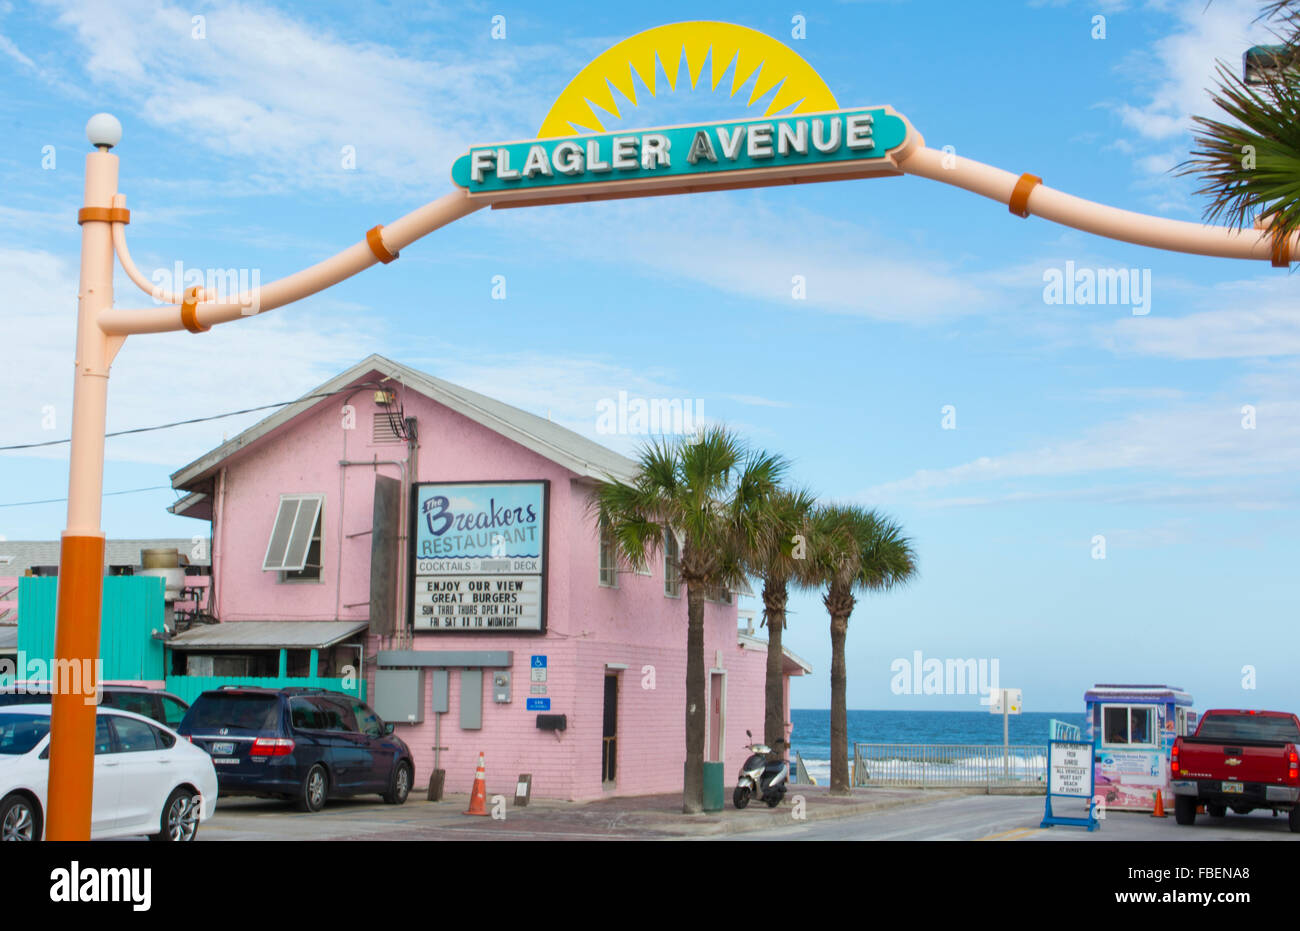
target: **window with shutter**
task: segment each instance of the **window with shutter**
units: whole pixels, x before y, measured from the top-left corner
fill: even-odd
[[[263,566],[264,571],[277,571],[302,577],[319,577],[320,564],[321,518],[324,496],[320,494],[281,495]],[[310,571],[315,575],[302,575]]]

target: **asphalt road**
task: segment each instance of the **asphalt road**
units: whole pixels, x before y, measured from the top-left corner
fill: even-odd
[[[1217,820],[1201,814],[1193,826],[1178,826],[1171,813],[1161,820],[1142,813],[1111,812],[1096,832],[1073,826],[1039,827],[1044,810],[1044,798],[974,795],[827,821],[797,823],[781,828],[733,836],[751,840],[848,840],[1079,841],[1300,840],[1300,834],[1291,834],[1285,816],[1273,817],[1270,812],[1255,812],[1242,816],[1231,814]]]
[[[1222,840],[1298,840],[1300,835],[1289,832],[1286,818],[1261,812],[1215,819],[1201,814],[1194,826],[1177,826],[1172,815],[1160,820],[1144,814],[1112,812],[1095,833],[1076,827],[1039,828],[1044,806],[1042,797],[969,795],[827,820],[789,822],[787,826],[697,838],[716,840],[950,840],[1018,841],[1057,840],[1101,842],[1112,840],[1199,841]],[[579,816],[537,821],[522,812],[511,812],[505,821],[463,817],[459,805],[430,806],[418,803],[390,807],[369,799],[339,800],[317,814],[298,813],[290,804],[267,800],[223,799],[214,818],[200,827],[199,840],[599,840],[674,839],[668,833],[626,825],[617,817],[605,820]]]

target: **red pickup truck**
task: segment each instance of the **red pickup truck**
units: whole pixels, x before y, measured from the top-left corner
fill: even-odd
[[[1177,737],[1171,749],[1171,783],[1175,796],[1175,814],[1178,825],[1193,825],[1198,805],[1203,804],[1211,817],[1222,818],[1228,808],[1241,815],[1258,808],[1289,812],[1289,830],[1300,834],[1300,757],[1296,754],[1300,741],[1300,717],[1279,711],[1211,710],[1204,713],[1194,735]]]

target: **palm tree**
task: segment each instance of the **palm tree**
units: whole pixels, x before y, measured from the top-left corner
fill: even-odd
[[[770,499],[759,528],[759,535],[746,560],[749,571],[762,580],[763,614],[768,633],[765,692],[764,742],[776,752],[785,738],[786,709],[784,704],[783,648],[782,641],[790,583],[807,584],[811,564],[806,552],[811,529],[810,520],[817,501],[810,491],[802,489],[781,488]]]
[[[1221,219],[1240,229],[1260,218],[1275,240],[1300,229],[1300,76],[1295,69],[1300,57],[1300,0],[1268,0],[1259,19],[1272,21],[1279,27],[1282,46],[1272,51],[1272,67],[1263,70],[1259,83],[1250,83],[1220,62],[1217,91],[1210,92],[1213,102],[1231,121],[1196,116],[1197,132],[1191,157],[1180,165],[1178,174],[1198,176],[1203,184],[1196,192],[1211,199],[1204,215],[1209,222]]]
[[[599,523],[611,537],[621,560],[640,570],[664,543],[665,533],[676,532],[682,541],[679,559],[679,576],[687,591],[687,650],[685,714],[686,762],[682,810],[688,814],[702,812],[706,701],[704,639],[704,606],[705,596],[734,585],[743,577],[743,554],[756,544],[761,511],[783,477],[787,465],[781,457],[752,449],[723,427],[713,426],[691,438],[652,441],[639,452],[637,472],[629,484],[611,477],[592,490],[590,501]]]
[[[832,650],[831,677],[831,795],[849,794],[845,642],[849,618],[856,604],[855,591],[885,591],[911,580],[916,572],[916,560],[911,541],[904,536],[898,524],[874,511],[851,505],[834,505],[819,508],[813,515],[810,575],[826,586],[823,601],[829,613]]]

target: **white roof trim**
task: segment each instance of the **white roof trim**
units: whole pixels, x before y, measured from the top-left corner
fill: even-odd
[[[782,650],[783,656],[798,665],[807,674],[811,674],[813,670],[812,665],[787,648],[783,646]],[[739,632],[738,637],[739,643],[743,646],[760,647],[766,650],[769,645],[766,640]]]
[[[208,496],[204,493],[200,492],[192,492],[183,496],[167,508],[168,511],[178,516],[185,516],[185,512],[202,502]]]
[[[361,362],[246,430],[171,475],[173,488],[185,488],[208,475],[223,461],[299,415],[330,399],[314,395],[338,392],[374,370],[490,429],[583,477],[603,480],[609,475],[625,480],[629,480],[637,467],[631,460],[580,435],[540,417],[426,374],[374,353]]]

